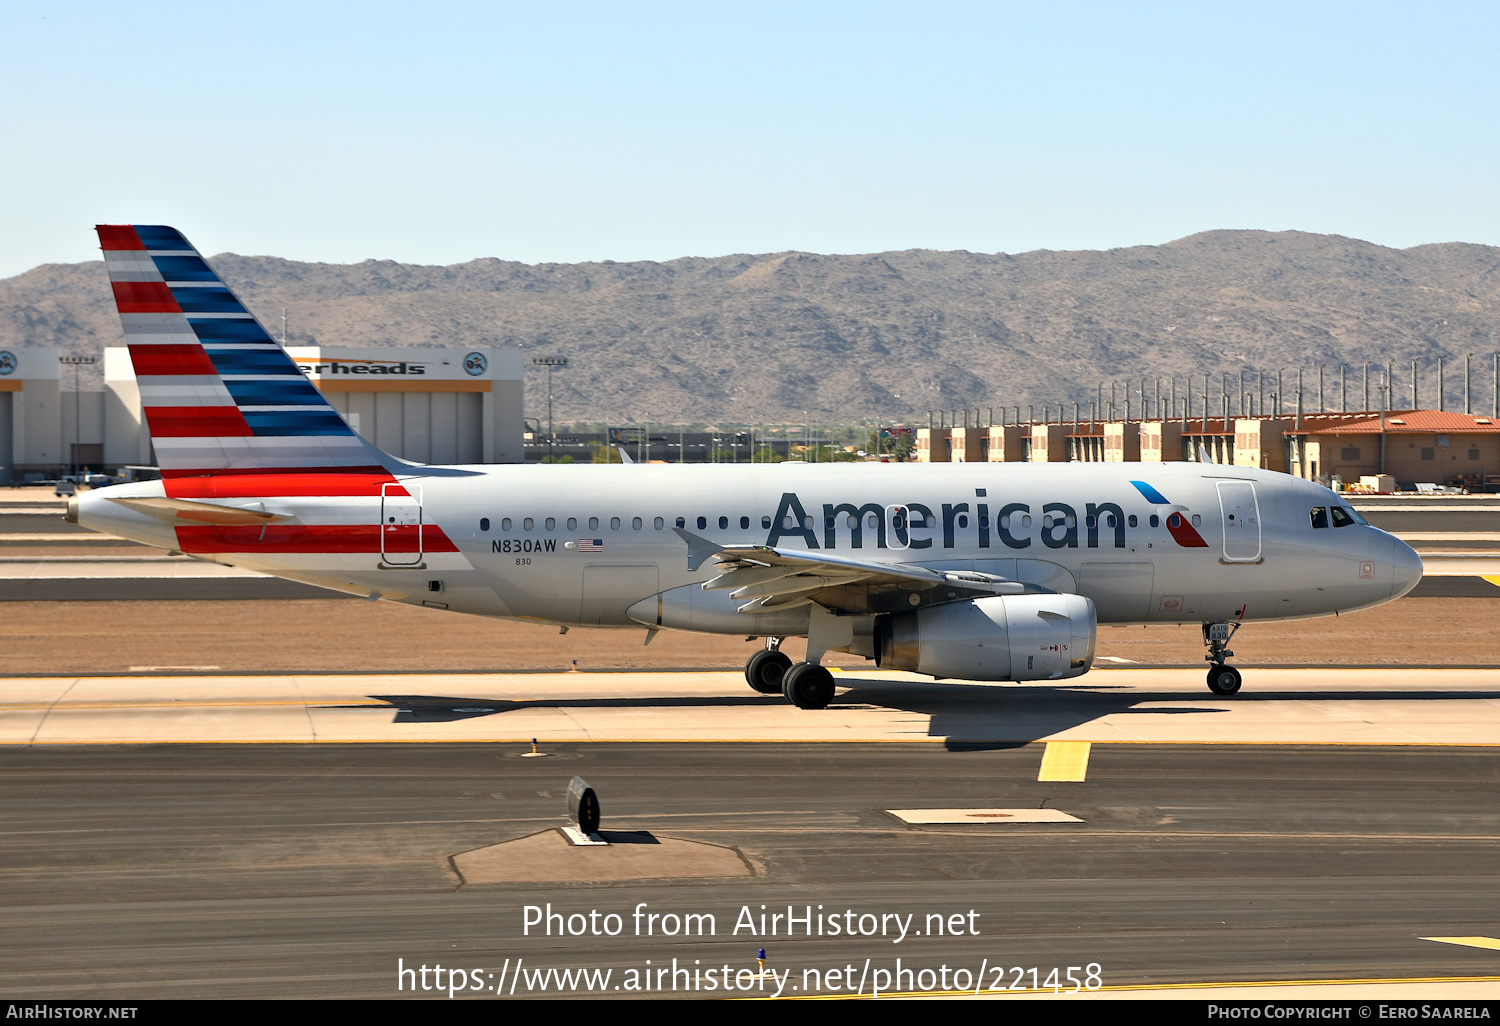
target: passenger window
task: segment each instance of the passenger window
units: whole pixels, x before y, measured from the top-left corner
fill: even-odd
[[[768,530],[771,528],[772,518],[767,515],[762,515],[762,528]]]
[[[488,518],[481,518],[479,523],[481,531],[486,532],[490,531],[490,522]]]
[[[1340,528],[1353,525],[1355,521],[1343,507],[1337,506],[1331,507],[1332,521],[1335,528]]]
[[[1160,526],[1160,520],[1158,515],[1152,514],[1149,519],[1149,527],[1156,528]]]
[[[597,517],[591,517],[588,522],[590,530],[597,530],[599,525],[599,521]]]
[[[960,528],[967,528],[968,524],[968,516],[965,514],[960,514],[957,519],[957,526]]]
[[[526,517],[523,522],[523,526],[524,530],[531,531],[534,527],[534,518]]]
[[[686,522],[684,517],[679,516],[675,520],[675,526],[678,528],[685,528]]]
[[[707,521],[706,517],[700,516],[696,520],[696,525],[699,530],[707,528]]]
[[[632,523],[633,530],[641,530],[643,525],[642,517],[634,517]]]
[[[1032,517],[1028,514],[1023,514],[1021,520],[1022,528],[1030,528],[1032,524]]]
[[[502,518],[501,525],[502,530],[507,531],[511,530],[512,522],[510,518]]]
[[[1127,525],[1132,528],[1137,527],[1138,525],[1138,519],[1136,515],[1133,514],[1128,516]]]
[[[855,518],[852,514],[846,514],[846,522],[845,526],[850,529],[852,529],[857,526],[857,522]]]
[[[740,527],[743,531],[749,529],[750,525],[750,518],[747,516],[740,516]]]
[[[621,521],[619,517],[612,517],[610,521],[610,526],[612,530],[619,530],[621,525]]]
[[[576,518],[572,517],[567,519],[566,525],[568,530],[576,530],[578,523]]]
[[[981,515],[979,518],[979,525],[981,529],[988,530],[990,526],[990,518],[986,515]]]
[[[867,518],[866,525],[869,529],[874,530],[879,527],[879,519],[875,514],[870,514]]]
[[[654,519],[654,527],[656,530],[660,530],[664,529],[664,519],[659,516]]]
[[[1201,516],[1197,514],[1193,514],[1191,520],[1192,518],[1192,525],[1195,527],[1201,526]]]
[[[1326,529],[1329,525],[1327,508],[1319,506],[1310,509],[1310,520],[1312,528],[1317,529]]]
[[[555,530],[556,524],[555,518],[550,517],[545,519],[545,527],[547,531],[551,531]]]
[[[1008,530],[1011,525],[1011,518],[1008,514],[999,518],[999,527],[1003,530]]]

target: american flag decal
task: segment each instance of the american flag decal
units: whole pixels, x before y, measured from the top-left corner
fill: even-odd
[[[603,547],[603,543],[602,539],[579,539],[577,545],[579,552],[601,552]]]

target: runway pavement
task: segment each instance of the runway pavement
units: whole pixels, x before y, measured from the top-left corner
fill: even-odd
[[[723,996],[722,979],[760,993],[753,955],[763,945],[789,996],[906,991],[955,986],[959,968],[982,992],[1094,972],[1095,996],[1425,998],[1500,996],[1500,950],[1453,939],[1500,938],[1500,671],[1253,671],[1237,698],[1212,697],[1196,672],[1103,669],[1068,687],[938,685],[897,674],[845,674],[833,708],[812,713],[752,692],[732,673],[30,678],[4,679],[0,855],[8,886],[0,891],[0,990],[12,997],[435,997],[435,974],[400,976],[399,968],[459,968],[491,998],[589,993],[592,983],[529,972],[609,970],[605,994],[677,961],[677,996]],[[599,792],[605,829],[660,854],[592,868],[587,853],[554,858],[568,780],[576,773]],[[492,875],[471,883],[458,867],[483,863]],[[679,852],[694,852],[696,874],[674,869]],[[670,974],[650,992],[673,995]],[[982,814],[953,824],[953,809]],[[916,810],[946,810],[926,824]]]

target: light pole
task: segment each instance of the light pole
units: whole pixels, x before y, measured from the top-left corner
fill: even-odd
[[[552,460],[554,454],[553,447],[554,437],[552,404],[553,400],[552,387],[552,374],[555,369],[565,368],[568,364],[568,359],[564,357],[536,357],[531,360],[533,365],[545,367],[547,371],[548,440],[548,463]]]
[[[75,434],[70,461],[74,476],[77,477],[79,451],[81,447],[81,394],[79,390],[79,367],[85,365],[92,365],[97,363],[97,357],[91,356],[59,356],[59,364],[72,366],[74,375]]]

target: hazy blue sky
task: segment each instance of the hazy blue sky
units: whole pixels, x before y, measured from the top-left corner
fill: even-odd
[[[371,257],[443,264],[486,255],[537,262],[779,251],[860,252],[919,247],[1013,252],[1158,243],[1209,228],[1297,229],[1354,236],[1397,247],[1453,240],[1500,244],[1500,4],[831,4],[48,3],[11,0],[0,7],[0,94],[5,98],[0,190],[0,277],[46,262],[91,259],[95,222],[169,223],[205,249],[349,263]]]

